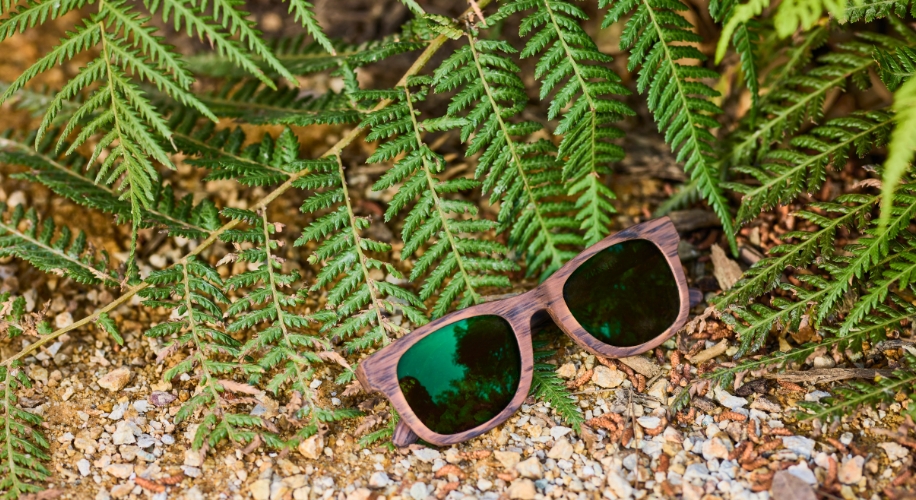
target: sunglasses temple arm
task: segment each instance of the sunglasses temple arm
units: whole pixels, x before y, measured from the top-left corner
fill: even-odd
[[[689,299],[690,309],[696,306],[702,302],[704,297],[700,289],[690,288],[688,289],[689,295]]]
[[[406,423],[403,419],[399,420],[393,433],[392,440],[393,444],[398,447],[404,447],[414,443],[418,440],[418,436]]]

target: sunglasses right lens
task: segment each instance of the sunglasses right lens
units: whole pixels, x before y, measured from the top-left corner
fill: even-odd
[[[509,323],[500,316],[485,315],[468,318],[445,326],[427,335],[404,353],[398,362],[397,375],[401,390],[413,412],[430,430],[443,435],[456,434],[479,426],[497,415],[507,407],[517,392],[521,376],[521,356],[517,339]]]
[[[609,345],[620,347],[636,346],[656,338],[671,326],[678,317],[680,306],[679,289],[672,270],[661,250],[653,242],[643,239],[634,239],[615,244],[595,254],[575,270],[566,281],[563,291],[565,302],[576,321],[592,336]]]

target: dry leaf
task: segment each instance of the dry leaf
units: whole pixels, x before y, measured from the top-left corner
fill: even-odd
[[[720,287],[723,291],[727,291],[740,279],[742,272],[738,263],[728,258],[724,250],[716,244],[711,246],[712,256],[712,260],[714,268],[714,275],[718,282]]]

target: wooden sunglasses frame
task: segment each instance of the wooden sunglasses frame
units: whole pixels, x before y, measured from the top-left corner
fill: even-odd
[[[528,395],[533,377],[532,328],[536,322],[547,320],[542,314],[545,310],[557,325],[581,347],[594,354],[609,358],[628,357],[651,350],[673,336],[686,322],[691,301],[685,275],[677,252],[679,236],[671,220],[665,217],[636,225],[610,236],[590,247],[567,263],[537,287],[518,296],[474,306],[446,315],[404,336],[360,363],[357,369],[357,377],[365,390],[380,392],[390,400],[401,418],[394,432],[393,441],[396,446],[405,446],[420,438],[432,444],[443,446],[468,440],[487,432],[502,423],[518,410]],[[402,393],[397,378],[397,365],[402,355],[421,339],[447,325],[471,317],[483,315],[496,315],[508,320],[515,334],[521,354],[522,372],[517,392],[507,407],[485,423],[460,433],[445,435],[431,431],[413,412]],[[643,239],[654,243],[665,256],[678,286],[681,307],[676,319],[669,328],[650,341],[631,347],[616,347],[605,343],[590,335],[573,316],[563,299],[563,288],[570,275],[582,264],[599,252],[615,244],[634,239]]]

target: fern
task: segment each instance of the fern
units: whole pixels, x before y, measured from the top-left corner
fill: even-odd
[[[437,68],[434,78],[436,92],[457,91],[448,108],[448,117],[467,119],[461,127],[461,140],[468,143],[466,156],[481,153],[474,177],[485,177],[482,186],[484,192],[491,192],[490,203],[501,202],[498,220],[502,228],[510,227],[510,247],[519,250],[526,258],[528,276],[538,273],[543,280],[576,254],[566,247],[583,245],[583,239],[572,231],[580,227],[580,222],[567,214],[576,208],[571,202],[553,199],[566,194],[562,179],[562,171],[556,159],[553,145],[544,140],[529,143],[520,141],[519,136],[531,135],[542,128],[535,122],[509,120],[521,112],[527,99],[523,84],[518,76],[519,69],[506,55],[516,53],[510,45],[501,41],[479,39],[474,31],[467,34],[468,44],[461,47]]]
[[[49,480],[53,473],[41,463],[50,460],[49,451],[51,445],[39,429],[42,422],[42,417],[17,407],[18,399],[15,391],[24,387],[31,387],[31,383],[19,364],[15,362],[12,366],[0,365],[0,391],[2,391],[2,416],[0,416],[0,471],[0,491],[3,499],[12,500],[40,492],[44,489],[40,484]]]
[[[543,349],[546,345],[542,342],[536,342],[534,351],[535,365],[532,373],[533,377],[530,392],[535,398],[548,402],[553,409],[577,432],[581,432],[581,425],[585,420],[574,398],[569,392],[564,381],[556,375],[556,365],[540,362],[556,355],[555,351]]]
[[[292,88],[281,87],[274,89],[265,86],[256,80],[237,82],[233,80],[228,82],[218,94],[201,96],[201,100],[218,116],[257,125],[264,124],[274,124],[298,126],[306,126],[320,124],[338,125],[358,122],[361,118],[361,114],[344,95],[329,92],[318,97],[308,96],[300,97],[300,91]]]
[[[107,286],[117,286],[120,279],[108,270],[107,254],[101,259],[96,258],[95,251],[89,247],[85,233],[81,231],[75,235],[66,225],[58,229],[52,220],[48,219],[42,223],[34,209],[26,210],[22,204],[15,206],[7,216],[2,215],[8,211],[6,205],[0,202],[0,257],[16,257],[27,261],[40,271],[67,277],[81,284],[103,284]]]
[[[602,26],[606,27],[619,21],[629,13],[633,13],[625,25],[621,39],[621,49],[630,49],[629,70],[639,68],[638,91],[648,94],[648,104],[660,131],[665,133],[665,140],[677,154],[677,160],[683,162],[685,171],[697,182],[699,190],[720,219],[733,252],[737,253],[732,217],[719,183],[720,173],[715,163],[713,143],[715,139],[710,130],[719,127],[714,117],[722,110],[711,101],[718,93],[700,80],[719,77],[717,73],[704,67],[687,65],[680,61],[690,59],[702,62],[707,58],[693,45],[703,40],[690,30],[693,26],[678,13],[688,8],[678,0],[655,3],[644,0],[600,0],[599,6],[609,9]]]
[[[228,411],[230,403],[225,400],[224,392],[254,389],[247,385],[218,378],[236,373],[248,374],[262,371],[260,367],[235,361],[240,355],[239,342],[220,330],[222,311],[219,305],[230,302],[221,290],[224,285],[215,269],[193,258],[167,269],[151,273],[144,281],[152,286],[139,291],[140,296],[145,298],[144,305],[151,307],[162,307],[173,310],[173,318],[147,330],[146,335],[153,338],[173,337],[159,354],[162,359],[187,347],[191,352],[163,374],[165,381],[193,373],[199,377],[198,390],[179,410],[174,418],[177,424],[201,411],[204,415],[192,441],[193,449],[199,449],[206,444],[212,448],[225,439],[238,443],[251,442],[257,435],[269,444],[278,445],[278,439],[268,432],[250,430],[261,425],[260,417]]]
[[[908,12],[912,15],[916,15],[916,4],[912,5],[910,0],[863,0],[849,2],[846,9],[845,16],[845,21],[849,23],[863,21],[869,23],[875,20],[884,18],[893,15],[904,19]]]
[[[880,230],[892,231],[893,220],[899,220],[894,211],[894,203],[901,196],[898,185],[907,172],[911,170],[914,151],[916,147],[916,88],[916,79],[909,79],[895,91],[893,107],[896,122],[888,146],[888,151],[883,170],[881,211],[879,223]]]
[[[398,280],[402,276],[392,265],[370,256],[371,253],[385,253],[391,250],[390,245],[365,238],[361,233],[371,224],[368,219],[356,215],[351,204],[343,165],[339,156],[306,162],[311,173],[294,180],[293,187],[313,191],[305,200],[300,209],[303,213],[314,213],[336,206],[331,212],[316,219],[305,228],[294,244],[299,246],[312,242],[320,243],[308,260],[312,265],[323,264],[310,291],[328,288],[327,308],[335,313],[325,324],[328,336],[349,340],[345,345],[349,351],[364,349],[379,343],[387,344],[392,336],[400,336],[407,331],[388,316],[401,312],[413,325],[422,325],[428,321],[421,309],[424,305],[415,295],[388,281],[373,279],[372,269],[384,270]]]
[[[620,83],[620,78],[606,66],[613,58],[602,53],[580,25],[588,16],[579,8],[566,0],[517,0],[506,4],[487,22],[492,23],[517,12],[535,10],[522,20],[519,33],[521,37],[530,36],[520,56],[524,58],[539,56],[534,75],[541,83],[540,98],[544,100],[553,93],[547,116],[551,120],[561,118],[554,134],[562,135],[558,156],[564,163],[563,173],[570,195],[577,198],[577,218],[581,223],[586,245],[594,244],[609,234],[615,196],[603,180],[610,172],[608,164],[621,160],[624,155],[623,148],[609,141],[624,137],[623,131],[609,125],[635,113],[627,105],[608,97],[629,95],[629,90]]]
[[[423,139],[423,134],[449,126],[453,120],[449,118],[420,120],[416,106],[425,100],[430,79],[418,77],[407,83],[419,89],[411,91],[409,85],[396,89],[391,96],[395,103],[380,111],[370,113],[361,125],[371,132],[366,136],[367,141],[386,139],[366,163],[375,163],[402,157],[372,188],[379,191],[401,184],[385,213],[385,220],[389,221],[413,202],[402,229],[402,238],[405,244],[401,252],[401,259],[411,258],[424,246],[428,246],[413,268],[409,279],[414,280],[427,275],[418,297],[424,301],[438,294],[431,316],[439,317],[449,311],[453,303],[462,308],[483,302],[479,289],[488,287],[509,288],[510,282],[503,272],[518,270],[517,265],[504,257],[508,251],[504,245],[480,237],[497,228],[497,223],[477,217],[478,208],[470,202],[446,198],[449,194],[479,187],[479,182],[463,178],[441,181],[436,177],[445,168],[445,160],[430,149]],[[459,218],[468,213],[470,218]]]
[[[847,0],[783,0],[776,11],[773,20],[777,33],[782,38],[786,38],[800,29],[807,30],[814,26],[826,12],[841,19],[845,19]]]

